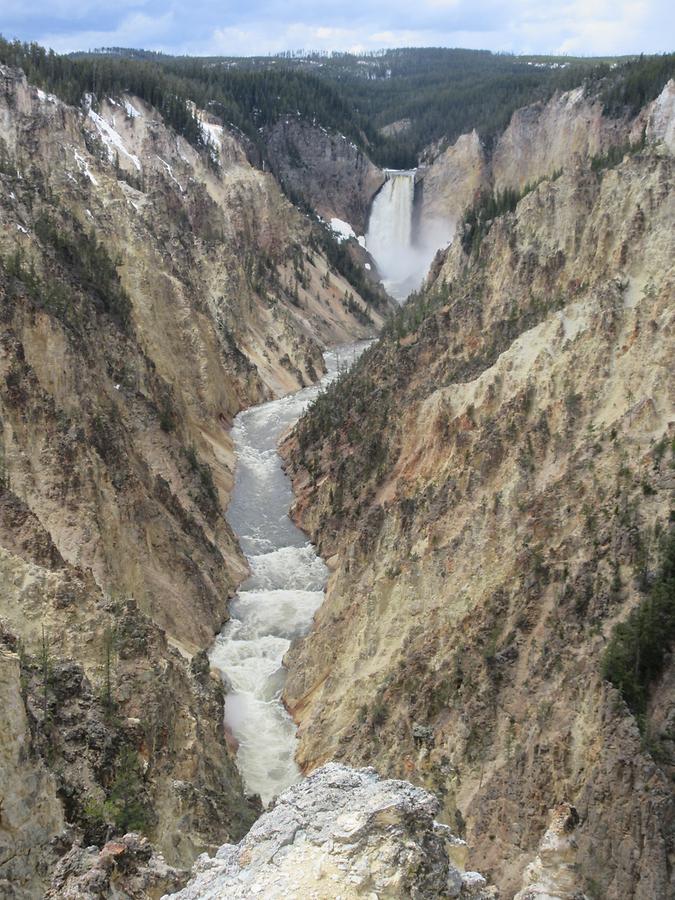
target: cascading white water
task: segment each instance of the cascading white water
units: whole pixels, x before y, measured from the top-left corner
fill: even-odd
[[[366,238],[366,248],[374,259],[385,289],[397,300],[402,301],[413,291],[420,287],[438,250],[451,242],[455,222],[438,218],[421,220],[413,235],[413,218],[416,174],[416,170],[385,170],[386,181],[373,201]]]
[[[220,670],[229,684],[224,720],[238,742],[237,762],[248,790],[259,794],[265,804],[300,777],[295,761],[296,727],[280,701],[284,680],[283,657],[294,638],[306,632],[321,601],[327,576],[326,566],[287,514],[293,497],[290,481],[283,471],[276,447],[281,433],[295,422],[320,389],[336,376],[341,364],[351,363],[368,344],[364,343],[325,354],[327,373],[319,384],[277,400],[248,409],[237,416],[232,430],[237,458],[235,483],[227,517],[249,562],[251,574],[230,605],[231,616],[209,652],[212,665]]]
[[[408,285],[410,278],[416,276],[417,256],[412,241],[412,222],[415,186],[415,171],[385,170],[386,181],[374,199],[371,211],[366,239],[366,247],[376,263],[386,289],[398,299],[403,299],[412,288]]]

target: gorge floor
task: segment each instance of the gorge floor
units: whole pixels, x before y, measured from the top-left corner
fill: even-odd
[[[292,427],[321,389],[356,359],[368,341],[333,349],[325,354],[326,373],[319,383],[278,399],[246,409],[236,417],[233,429],[237,463],[234,489],[227,516],[249,563],[251,573],[230,605],[231,616],[210,650],[211,663],[222,673],[228,690],[225,706],[225,724],[238,743],[237,762],[248,789],[260,795],[266,804],[301,776],[295,760],[296,727],[280,700],[285,678],[283,658],[293,639],[306,632],[323,598],[328,569],[302,531],[293,524],[288,514],[293,497],[291,483],[284,472],[276,447],[283,432]]]

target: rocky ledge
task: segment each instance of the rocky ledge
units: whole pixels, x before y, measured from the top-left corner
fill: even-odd
[[[223,845],[212,859],[203,853],[194,866],[191,882],[171,900],[205,900],[219,898],[310,898],[318,900],[361,898],[445,898],[470,897],[487,900],[498,895],[478,873],[460,871],[465,843],[452,835],[448,828],[433,821],[440,805],[431,794],[404,781],[381,779],[372,768],[354,769],[332,762],[282,793],[272,809],[259,818],[241,843]]]

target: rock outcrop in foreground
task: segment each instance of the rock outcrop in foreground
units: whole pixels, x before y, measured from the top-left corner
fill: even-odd
[[[192,879],[184,890],[171,896],[176,900],[206,900],[210,898],[312,898],[318,900],[340,898],[421,898],[459,897],[489,898],[497,895],[476,872],[460,872],[455,863],[463,857],[464,842],[451,835],[448,828],[433,821],[440,804],[431,794],[406,782],[380,779],[373,768],[353,769],[332,762],[283,793],[272,810],[260,817],[240,844],[224,844],[213,859],[203,854],[194,866]]]
[[[173,892],[185,884],[187,879],[187,872],[169,867],[161,853],[157,853],[147,839],[138,833],[131,833],[107,842],[100,851],[96,846],[83,847],[76,844],[60,860],[54,871],[50,887],[44,895],[45,900],[98,900],[102,898],[142,898],[146,900],[157,900],[165,891]]]
[[[540,843],[537,855],[525,870],[522,889],[513,900],[582,900],[586,896],[581,889],[577,856],[578,846],[575,833],[580,820],[577,810],[568,803],[562,802],[551,811],[550,823]]]

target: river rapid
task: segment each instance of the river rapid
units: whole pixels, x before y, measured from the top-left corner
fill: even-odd
[[[369,342],[363,342],[327,352],[324,356],[327,372],[318,384],[276,400],[247,409],[235,418],[232,431],[236,455],[235,483],[227,516],[250,566],[251,574],[230,604],[230,617],[210,651],[210,663],[223,674],[228,690],[225,706],[225,723],[238,742],[237,763],[248,791],[259,794],[265,804],[301,777],[295,761],[296,727],[280,700],[286,673],[282,661],[293,639],[307,632],[315,612],[323,600],[328,571],[322,559],[288,516],[293,497],[290,479],[284,474],[276,447],[282,433],[296,422],[319,391],[357,358]]]

